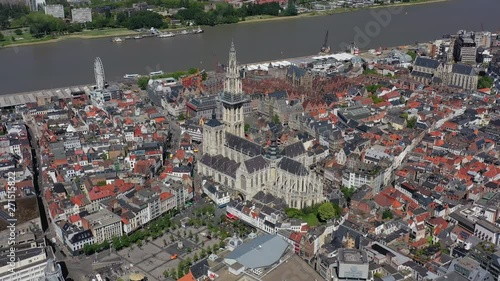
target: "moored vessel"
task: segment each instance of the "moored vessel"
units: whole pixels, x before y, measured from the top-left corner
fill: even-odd
[[[204,32],[205,31],[201,29],[199,25],[196,30],[195,28],[192,32],[194,34],[199,34]]]

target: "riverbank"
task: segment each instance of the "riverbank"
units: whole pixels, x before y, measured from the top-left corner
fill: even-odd
[[[137,35],[137,31],[130,30],[123,28],[116,28],[114,29],[94,30],[90,30],[72,34],[41,38],[42,39],[32,38],[29,36],[25,36],[30,38],[13,42],[11,41],[4,42],[0,47],[14,47],[52,43],[56,43],[68,39],[90,39],[111,37],[128,36]],[[387,5],[374,6],[363,8],[343,8],[325,11],[316,11],[304,13],[294,16],[286,17],[264,16],[266,15],[247,18],[243,21],[238,22],[238,24],[243,24],[264,22],[268,21],[285,20],[322,16],[344,13],[352,12],[364,9],[372,9],[403,6],[409,6],[449,1],[451,0],[418,0],[420,1],[405,3],[399,3]],[[184,28],[178,28],[176,29],[167,29],[161,31],[174,31]]]
[[[286,20],[311,17],[324,16],[345,13],[353,12],[365,9],[375,9],[393,7],[397,7],[412,6],[426,4],[430,4],[450,1],[452,0],[420,0],[415,2],[401,3],[397,3],[386,5],[372,6],[360,8],[340,8],[332,10],[318,11],[314,11],[310,12],[302,13],[296,16],[281,17],[277,16],[270,16],[266,15],[250,17],[247,18],[243,21],[238,22],[237,24],[256,23],[269,21]]]

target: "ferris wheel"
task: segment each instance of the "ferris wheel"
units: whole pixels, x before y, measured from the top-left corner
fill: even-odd
[[[94,64],[94,71],[96,83],[96,86],[97,90],[103,90],[104,88],[105,82],[105,75],[103,65],[101,59],[98,57],[96,57]]]

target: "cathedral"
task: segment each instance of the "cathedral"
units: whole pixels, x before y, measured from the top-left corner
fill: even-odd
[[[278,147],[275,134],[271,139],[271,143],[267,149],[245,138],[243,105],[247,100],[242,88],[242,83],[236,57],[236,50],[232,43],[229,54],[229,61],[225,78],[223,91],[219,97],[223,107],[222,122],[216,118],[215,111],[211,119],[206,121],[203,128],[203,156],[198,162],[198,171],[201,175],[210,177],[214,180],[230,188],[234,194],[238,194],[245,199],[249,199],[261,191],[283,199],[289,207],[298,209],[325,201],[322,178],[306,166],[308,155],[303,143],[299,141],[282,148]]]

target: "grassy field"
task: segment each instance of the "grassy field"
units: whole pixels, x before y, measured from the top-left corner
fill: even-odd
[[[17,40],[14,40],[10,37],[6,37],[4,42],[0,42],[0,47],[13,47],[25,45],[30,45],[48,43],[52,43],[67,39],[85,39],[109,37],[126,36],[137,34],[137,32],[123,28],[117,28],[113,29],[88,30],[72,34],[57,36],[47,36],[43,38],[33,38],[28,32],[20,36],[15,36]],[[325,11],[316,11],[300,14],[296,16],[286,17],[282,17],[265,15],[248,17],[243,21],[238,22],[238,24],[253,23],[280,20],[288,20],[300,18],[304,18],[318,16],[330,15],[355,11],[361,9],[349,8],[338,9]],[[399,6],[406,6],[441,2],[450,1],[448,0],[419,0],[414,2],[368,7],[368,8],[372,9]],[[176,29],[168,29],[172,31]]]
[[[25,33],[20,36],[16,36],[18,40],[13,41],[10,37],[6,37],[4,42],[0,42],[0,46],[11,47],[36,44],[49,43],[57,42],[66,39],[86,39],[107,37],[124,36],[132,35],[137,34],[137,32],[123,28],[118,28],[114,29],[90,30],[82,31],[82,32],[65,35],[57,36],[48,36],[41,38],[33,38],[30,33]]]

